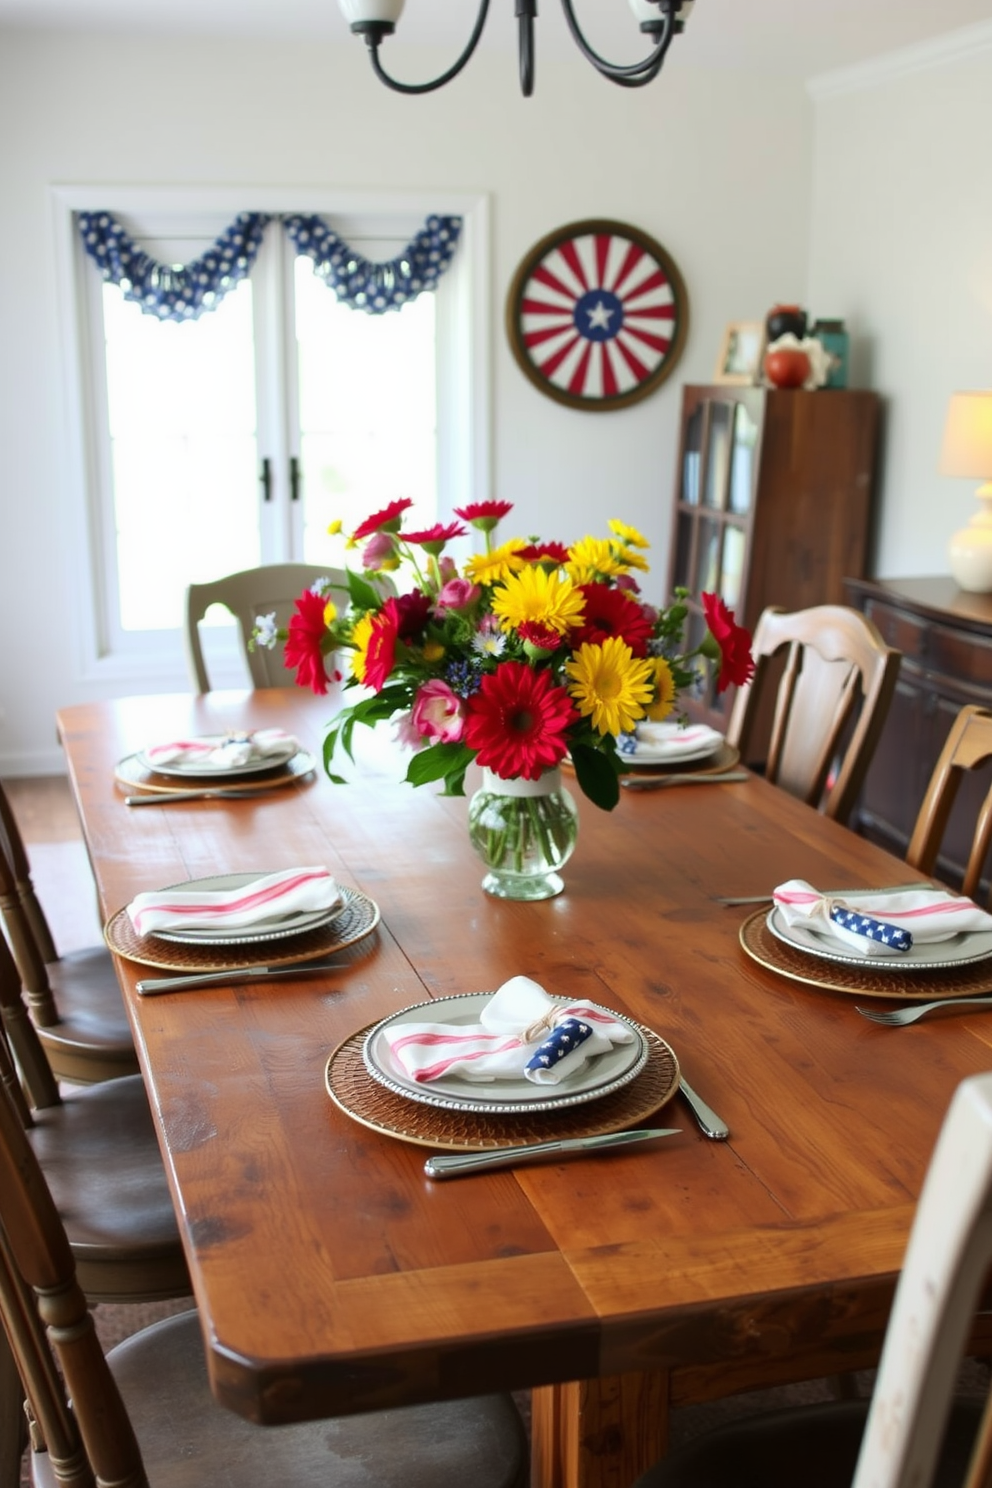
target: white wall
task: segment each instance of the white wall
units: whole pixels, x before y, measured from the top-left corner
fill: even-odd
[[[926,52],[895,55],[883,66],[827,81],[816,102],[809,299],[820,313],[845,316],[854,335],[855,369],[861,385],[880,389],[886,400],[885,460],[874,573],[887,578],[947,573],[947,539],[975,513],[974,482],[941,477],[937,469],[948,396],[957,389],[992,387],[992,197],[989,150],[992,85],[992,26],[959,33],[971,48],[942,47]]]
[[[515,528],[569,541],[618,514],[652,538],[652,598],[665,588],[680,383],[710,379],[726,321],[760,318],[775,301],[805,298],[812,108],[799,86],[731,73],[704,75],[670,63],[662,80],[641,92],[614,88],[574,55],[557,66],[540,62],[534,98],[519,97],[512,57],[477,55],[463,77],[435,96],[399,99],[370,78],[362,49],[250,42],[182,41],[0,31],[0,624],[0,774],[59,768],[52,727],[56,708],[110,692],[110,684],[83,681],[72,652],[73,573],[83,561],[68,493],[77,486],[65,435],[70,419],[63,390],[50,188],[55,183],[205,183],[246,186],[276,184],[486,191],[492,210],[493,493],[516,502]],[[503,300],[518,261],[539,236],[587,215],[613,217],[638,225],[661,241],[680,264],[690,295],[690,339],[676,374],[657,394],[628,410],[606,415],[561,408],[529,385],[512,361],[503,330]],[[137,674],[114,685],[119,692],[151,691],[167,684]],[[168,686],[186,686],[179,665]]]

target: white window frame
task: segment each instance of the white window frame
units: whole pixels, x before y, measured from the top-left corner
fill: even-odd
[[[63,518],[80,558],[73,566],[74,660],[78,681],[185,686],[188,682],[179,632],[171,632],[134,650],[111,648],[101,606],[106,589],[106,523],[101,484],[107,478],[101,440],[106,440],[105,387],[92,373],[91,299],[95,276],[79,242],[74,212],[103,209],[125,216],[221,216],[227,224],[241,211],[317,213],[329,219],[347,241],[350,222],[358,227],[374,217],[378,231],[408,239],[431,212],[463,217],[460,248],[437,290],[438,515],[448,518],[454,506],[491,496],[489,207],[486,195],[430,191],[416,193],[337,191],[324,187],[169,187],[86,185],[52,186],[51,196],[67,417]],[[286,234],[273,223],[261,251],[292,252],[291,244],[268,241]],[[287,458],[274,460],[275,479],[285,479]],[[274,553],[290,538],[270,533]],[[265,336],[265,304],[255,303]]]

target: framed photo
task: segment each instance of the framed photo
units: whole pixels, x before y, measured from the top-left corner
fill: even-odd
[[[606,411],[630,405],[652,393],[673,371],[682,352],[688,328],[688,301],[682,277],[672,258],[660,244],[640,230],[617,221],[596,219],[571,223],[543,237],[522,259],[509,290],[505,324],[513,355],[524,374],[544,395],[576,409]]]
[[[760,381],[766,334],[763,322],[742,322],[729,323],[725,331],[714,379],[716,383],[743,385],[756,385]]]

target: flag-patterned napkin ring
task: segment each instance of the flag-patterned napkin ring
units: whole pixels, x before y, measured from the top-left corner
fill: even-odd
[[[592,1036],[593,1030],[590,1023],[581,1021],[574,1017],[569,1017],[557,1026],[525,1066],[527,1070],[548,1070],[577,1049],[583,1043]]]
[[[913,942],[912,934],[907,930],[835,904],[830,911],[830,918],[836,924],[849,931],[885,945],[898,952],[905,952],[911,949]]]

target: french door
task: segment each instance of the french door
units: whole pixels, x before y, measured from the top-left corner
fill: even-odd
[[[327,532],[338,521],[346,533],[366,515],[400,496],[412,499],[417,523],[429,524],[453,505],[479,494],[481,440],[473,412],[483,405],[471,383],[479,361],[472,315],[479,287],[456,261],[435,294],[425,293],[399,310],[375,316],[342,305],[275,221],[270,223],[251,275],[196,322],[163,322],[143,313],[83,257],[76,264],[83,290],[92,482],[90,517],[97,655],[118,659],[178,658],[185,586],[260,563],[297,560],[339,566],[347,561],[343,537]],[[223,212],[146,212],[121,215],[131,235],[155,260],[187,264],[209,248],[231,217]],[[425,214],[354,213],[338,229],[358,255],[387,260],[405,247]],[[219,614],[214,665],[235,657],[237,649]]]

